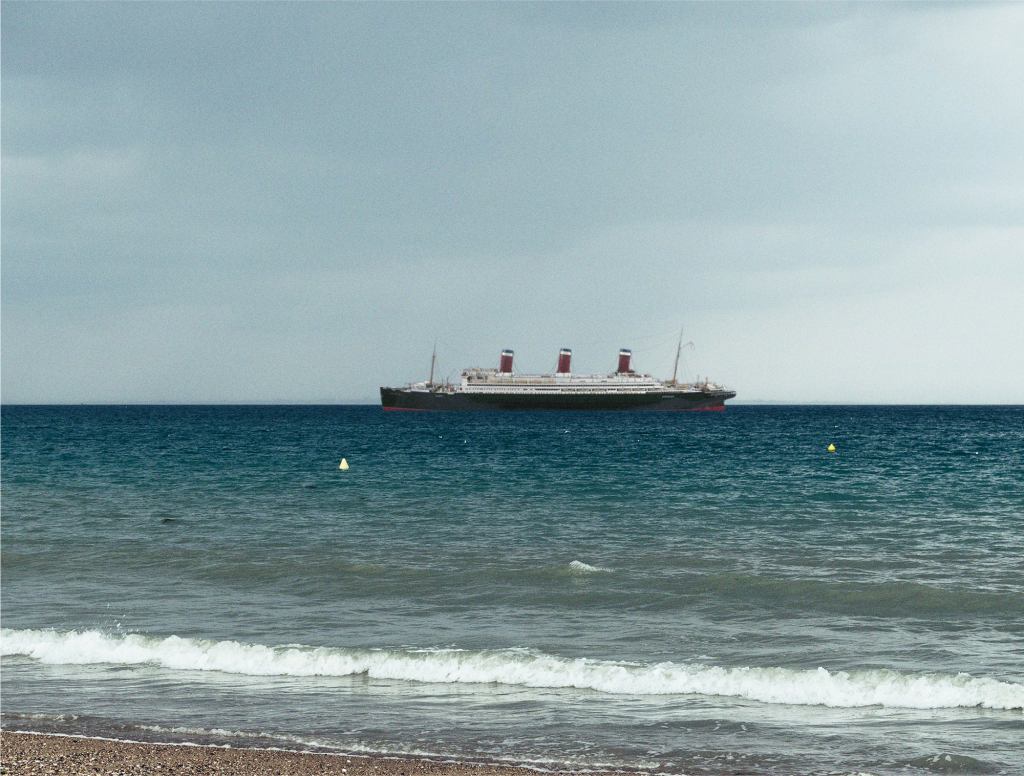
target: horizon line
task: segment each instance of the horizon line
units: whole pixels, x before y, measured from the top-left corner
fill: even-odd
[[[64,401],[52,402],[18,401],[12,402],[0,401],[0,407],[158,407],[251,407],[262,406],[295,407],[301,406],[380,407],[380,401],[341,401],[319,400],[302,401],[290,400],[245,400],[185,401],[151,401]],[[728,406],[853,406],[876,407],[1024,407],[1024,401],[1006,402],[925,402],[909,401],[887,402],[865,401],[809,400],[800,401],[786,400],[752,400],[731,401]]]

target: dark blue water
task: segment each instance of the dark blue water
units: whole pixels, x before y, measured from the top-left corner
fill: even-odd
[[[734,407],[723,414],[386,414],[368,407],[3,407],[3,711],[5,727],[149,739],[430,754],[463,758],[696,773],[1023,773],[1024,746],[1024,409],[979,407]]]

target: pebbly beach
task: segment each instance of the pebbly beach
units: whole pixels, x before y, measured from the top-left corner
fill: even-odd
[[[148,775],[157,773],[195,775],[228,774],[240,776],[400,776],[536,776],[536,771],[521,767],[406,758],[177,744],[159,744],[79,737],[75,736],[2,731],[0,735],[0,772],[6,776],[72,776],[100,774],[104,776]]]

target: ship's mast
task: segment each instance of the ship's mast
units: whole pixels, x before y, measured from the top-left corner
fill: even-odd
[[[432,386],[434,381],[434,377],[436,361],[436,340],[433,347],[430,372],[430,376],[428,381],[428,385]]]
[[[677,384],[677,376],[682,344],[683,329],[681,326],[677,348],[677,352],[675,358],[672,381],[673,385]]]
[[[677,384],[677,376],[681,350],[684,344],[682,341],[683,331],[681,327],[679,341],[677,347],[673,372],[672,384]],[[693,346],[693,341],[688,341],[685,345],[692,348]]]

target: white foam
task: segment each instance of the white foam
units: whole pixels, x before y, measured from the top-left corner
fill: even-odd
[[[585,574],[611,571],[611,569],[591,565],[578,560],[574,560],[569,563],[569,567],[572,572]]]
[[[23,655],[47,664],[93,664],[150,665],[172,670],[209,671],[258,676],[339,677],[363,674],[372,678],[434,683],[492,683],[541,688],[578,688],[614,694],[645,695],[688,694],[737,697],[768,703],[838,707],[948,708],[973,707],[1007,710],[1024,710],[1024,684],[961,674],[908,674],[886,669],[829,671],[824,668],[798,670],[774,667],[722,667],[697,663],[639,664],[554,656],[524,649],[474,651],[453,649],[359,649],[248,644],[176,637],[158,638],[135,634],[111,635],[96,631],[72,631],[0,629],[0,655]]]

